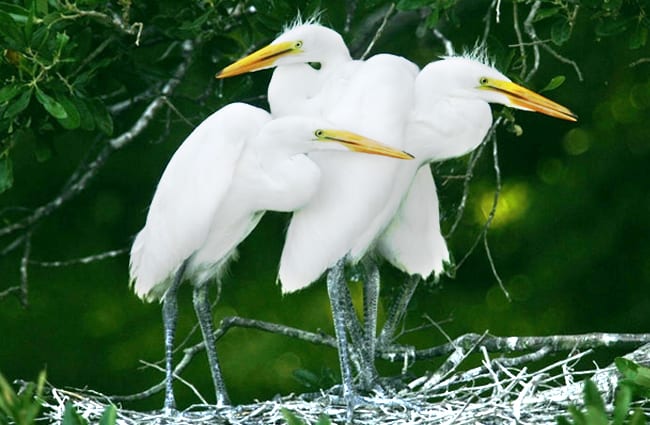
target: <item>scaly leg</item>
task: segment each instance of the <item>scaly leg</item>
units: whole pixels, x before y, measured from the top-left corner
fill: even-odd
[[[391,306],[388,312],[386,320],[382,328],[379,338],[379,343],[381,347],[386,347],[392,343],[398,325],[404,317],[410,301],[421,279],[420,275],[410,275],[403,286],[401,291],[397,298]]]
[[[346,285],[344,274],[344,259],[340,259],[329,271],[327,277],[327,286],[332,310],[335,333],[337,341],[341,372],[343,391],[343,396],[346,402],[348,410],[348,417],[351,421],[355,400],[355,393],[353,388],[351,368],[349,354],[349,350],[346,332],[342,291],[342,285]]]
[[[216,350],[216,343],[215,339],[211,306],[208,294],[208,285],[207,282],[194,287],[193,296],[193,304],[201,329],[206,347],[206,351],[210,368],[215,391],[217,407],[222,407],[230,404],[220,367]]]
[[[365,272],[365,276],[363,288],[364,292],[364,333],[365,337],[363,341],[364,361],[363,370],[360,371],[361,377],[362,387],[368,390],[372,388],[377,378],[377,373],[375,367],[375,354],[378,306],[380,286],[380,279],[379,270],[376,263],[370,259],[366,259],[363,263]]]
[[[178,314],[177,291],[182,281],[187,262],[186,260],[181,266],[176,273],[172,284],[163,297],[163,306],[162,310],[164,330],[165,354],[165,390],[164,409],[167,414],[171,414],[175,409],[175,399],[173,389],[173,359],[174,339]]]

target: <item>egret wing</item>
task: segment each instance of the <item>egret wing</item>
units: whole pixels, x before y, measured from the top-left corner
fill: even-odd
[[[439,204],[435,185],[430,167],[426,165],[419,169],[411,186],[397,213],[388,227],[380,237],[377,244],[378,252],[395,267],[410,275],[418,274],[426,280],[433,272],[437,277],[443,270],[444,264],[449,261],[449,254],[445,240],[441,233],[439,211]]]
[[[168,287],[172,277],[186,259],[203,245],[221,202],[229,190],[240,156],[244,149],[247,138],[256,133],[268,117],[266,113],[260,115],[256,108],[241,104],[221,109],[202,122],[188,137],[174,154],[162,175],[150,206],[145,226],[137,236],[132,248],[130,270],[132,284],[137,295],[148,300],[161,298]],[[247,127],[233,129],[233,124],[241,121],[248,122]]]

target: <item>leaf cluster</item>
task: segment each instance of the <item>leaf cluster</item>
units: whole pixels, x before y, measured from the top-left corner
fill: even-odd
[[[631,403],[636,398],[642,398],[647,399],[650,395],[650,368],[644,367],[624,358],[617,358],[615,362],[617,368],[624,377],[619,382],[615,392],[614,405],[611,422],[606,410],[605,403],[596,385],[589,378],[584,383],[584,411],[580,410],[575,406],[569,406],[568,410],[571,417],[571,421],[565,417],[557,417],[557,425],[646,425],[646,419],[642,410],[637,407],[630,413]]]
[[[27,383],[18,394],[1,373],[0,376],[0,424],[7,424],[11,421],[17,425],[30,425],[34,423],[40,412],[42,407],[42,397],[46,376],[46,372],[41,370],[36,383]]]

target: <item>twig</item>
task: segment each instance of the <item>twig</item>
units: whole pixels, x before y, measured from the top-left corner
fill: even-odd
[[[391,3],[387,11],[384,15],[383,19],[380,25],[374,35],[363,54],[361,55],[360,59],[363,60],[367,57],[374,46],[383,33],[391,14],[392,14],[395,9],[395,4]]]
[[[0,291],[0,299],[2,299],[9,296],[10,295],[15,292],[19,292],[21,291],[21,287],[18,285],[16,285],[8,288],[2,291]]]
[[[541,0],[536,0],[531,7],[528,15],[524,22],[524,29],[527,34],[531,40],[535,41],[539,40],[534,27],[533,22],[541,5]],[[533,45],[533,65],[531,69],[524,79],[526,81],[530,81],[537,72],[539,68],[540,62],[540,54],[538,45]]]
[[[178,380],[182,383],[186,385],[197,397],[201,402],[206,405],[209,404],[203,397],[200,393],[196,388],[196,387],[183,378],[178,375],[174,373],[174,378]],[[142,363],[149,367],[157,370],[164,373],[165,372],[164,368],[152,363],[142,361]]]
[[[64,267],[81,264],[88,264],[106,259],[114,258],[128,253],[128,248],[114,250],[105,252],[84,257],[69,260],[51,261],[47,261],[29,260],[30,264],[42,267]]]
[[[27,232],[25,241],[24,246],[23,255],[21,259],[20,265],[21,285],[20,283],[21,295],[21,303],[23,307],[28,307],[28,268],[29,258],[31,251],[31,232]]]
[[[513,10],[513,26],[517,40],[517,44],[519,48],[519,51],[521,62],[520,78],[524,78],[526,74],[527,70],[527,57],[522,34],[519,22],[517,1],[512,3]]]
[[[453,44],[441,31],[434,27],[433,32],[434,36],[436,36],[442,42],[445,49],[445,54],[448,56],[455,56],[455,50],[453,46]]]

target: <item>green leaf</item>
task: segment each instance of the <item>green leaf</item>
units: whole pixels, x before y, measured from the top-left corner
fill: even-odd
[[[6,2],[0,1],[0,10],[1,10],[9,14],[14,21],[20,25],[25,23],[30,12],[24,7]]]
[[[23,33],[21,26],[13,19],[11,15],[1,10],[0,11],[0,36],[3,36],[11,48],[12,47],[18,49],[22,48],[25,45]]]
[[[75,409],[72,403],[68,401],[65,404],[65,408],[63,416],[62,425],[88,425],[88,423]]]
[[[566,417],[562,416],[558,416],[556,419],[558,425],[571,425],[571,423]]]
[[[551,91],[559,87],[565,82],[566,78],[564,75],[560,75],[553,77],[549,82],[544,88],[540,90],[540,92],[544,92]]]
[[[318,420],[315,425],[331,425],[331,420],[327,415],[323,414],[320,414]]]
[[[0,103],[3,103],[10,100],[14,97],[20,92],[21,86],[17,84],[12,84],[5,86],[0,89]]]
[[[298,418],[294,413],[289,410],[285,408],[282,408],[281,411],[282,415],[286,421],[287,425],[305,425],[305,422]]]
[[[113,121],[111,116],[107,109],[100,101],[96,100],[92,100],[89,104],[91,110],[93,114],[94,121],[98,129],[104,133],[109,136],[113,133]]]
[[[650,388],[650,368],[638,365],[634,362],[624,358],[615,358],[616,366],[622,375],[633,384],[645,388]]]
[[[568,410],[570,414],[574,421],[575,425],[589,425],[584,414],[580,411],[578,410],[576,406],[572,405],[568,407]]]
[[[606,37],[618,34],[625,31],[627,28],[627,22],[623,20],[604,20],[596,24],[595,31],[598,36]]]
[[[105,409],[100,419],[99,425],[115,425],[116,423],[117,415],[117,411],[115,406],[114,405],[110,405],[105,408]]]
[[[75,97],[71,99],[75,105],[79,113],[80,117],[80,128],[84,130],[91,131],[95,130],[95,121],[91,110],[87,102],[83,99]]]
[[[616,390],[615,396],[613,416],[614,416],[613,420],[612,425],[623,425],[624,421],[628,414],[629,409],[632,398],[632,390],[630,386],[625,384],[620,384]]]
[[[556,15],[561,11],[560,7],[550,7],[548,8],[540,8],[536,14],[534,18],[533,22],[537,22],[547,18],[552,17]]]
[[[629,422],[629,425],[645,425],[646,421],[645,416],[643,412],[640,408],[636,408]]]
[[[63,96],[59,96],[57,99],[60,104],[64,109],[67,116],[64,118],[58,120],[61,125],[66,129],[70,130],[78,128],[80,126],[81,122],[80,114],[74,102],[70,98]]]
[[[36,91],[35,92],[37,100],[41,103],[47,112],[54,117],[58,119],[63,119],[68,117],[67,113],[64,107],[52,97],[43,92],[40,88],[36,87]]]
[[[565,43],[570,38],[571,32],[571,25],[568,19],[563,16],[555,21],[551,27],[551,39],[553,43],[559,46]]]
[[[16,101],[10,104],[4,114],[4,118],[13,118],[27,108],[31,98],[32,90],[31,88],[24,91]]]
[[[439,9],[437,8],[433,8],[430,13],[427,17],[426,22],[426,26],[431,29],[436,27],[438,23],[440,15]]]
[[[8,155],[0,156],[0,193],[4,192],[13,186],[13,169],[11,160]],[[15,393],[12,396],[10,392],[11,387],[4,378],[0,374],[0,390],[1,394],[0,399],[0,409],[5,410],[6,407],[16,400]]]
[[[57,50],[60,51],[65,47],[70,39],[70,37],[64,32],[58,32],[55,37],[57,45]]]
[[[600,411],[605,412],[605,407],[604,402],[600,393],[596,385],[591,379],[587,379],[584,384],[584,402],[587,407],[591,406],[595,408]]]

